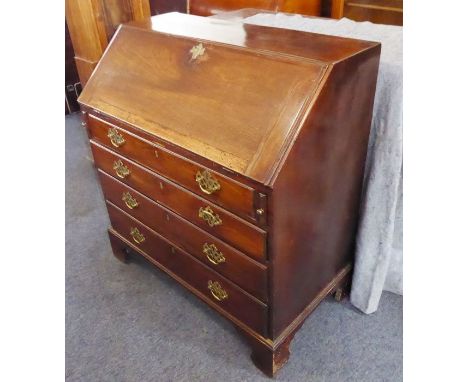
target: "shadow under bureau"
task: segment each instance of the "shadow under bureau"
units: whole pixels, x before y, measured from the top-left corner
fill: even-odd
[[[252,345],[252,358],[259,368],[271,376],[288,360],[291,340],[306,318],[327,295],[333,293],[339,299],[350,281],[362,183],[380,52],[378,43],[257,26],[180,14],[168,14],[120,27],[79,98],[94,158],[111,222],[108,232],[114,255],[124,262],[130,253],[142,256],[172,277],[234,324]]]

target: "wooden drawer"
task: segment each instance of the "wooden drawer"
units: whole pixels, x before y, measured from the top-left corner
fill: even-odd
[[[258,259],[264,259],[266,242],[266,232],[186,190],[172,182],[141,166],[91,141],[91,145],[96,165],[105,172],[117,178],[121,178],[121,181],[154,200],[179,214],[198,226],[229,243],[237,249]],[[118,170],[114,169],[118,163],[120,166]]]
[[[257,262],[182,218],[136,191],[98,169],[104,194],[106,199],[138,220],[194,256],[247,291],[263,301],[267,301],[267,267]]]
[[[91,138],[136,162],[145,166],[170,179],[188,189],[250,221],[256,224],[259,217],[255,212],[257,208],[255,204],[255,190],[205,168],[174,153],[154,143],[135,135],[127,130],[89,114],[88,122],[89,132]],[[215,188],[220,187],[215,191],[207,190],[205,180],[212,180],[217,183]],[[203,185],[205,191],[201,190]]]
[[[111,204],[107,203],[109,215],[113,229],[124,238],[158,263],[172,272],[199,292],[209,299],[225,312],[235,317],[262,335],[266,335],[267,307],[264,303],[252,297],[227,279],[207,267],[184,251],[178,248],[150,229]]]

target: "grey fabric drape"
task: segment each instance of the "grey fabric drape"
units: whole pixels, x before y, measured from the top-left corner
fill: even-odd
[[[355,22],[347,19],[335,20],[310,18],[294,15],[260,13],[242,20],[246,23],[284,28],[382,42],[382,48],[371,131],[367,157],[360,222],[357,236],[356,259],[351,296],[351,303],[365,313],[371,313],[377,310],[382,291],[387,290],[401,295],[403,290],[402,271],[402,194],[402,68],[402,42],[403,32],[402,27],[373,24],[369,22]]]

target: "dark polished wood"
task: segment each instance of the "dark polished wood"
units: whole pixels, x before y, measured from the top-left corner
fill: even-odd
[[[108,233],[109,239],[111,245],[112,251],[114,255],[117,259],[125,264],[129,262],[129,251],[127,246],[123,244],[121,240],[115,235],[113,234],[109,231]]]
[[[129,158],[182,185],[186,188],[243,217],[255,223],[258,221],[257,207],[255,203],[257,197],[253,189],[211,170],[210,174],[219,183],[220,189],[210,194],[202,190],[196,179],[197,172],[202,172],[208,169],[188,160],[164,148],[161,144],[145,140],[123,128],[105,121],[91,114],[88,119],[88,124],[91,138],[107,147],[116,151],[120,154]],[[108,133],[114,129],[122,137],[123,142],[117,149],[112,143]]]
[[[346,0],[344,3],[343,16],[350,19],[358,21],[369,21],[378,24],[385,24],[403,26],[403,0]]]
[[[76,64],[81,84],[85,85],[92,73],[117,27],[121,23],[133,20],[141,20],[150,17],[150,9],[148,0],[65,0],[65,16],[74,50]]]
[[[210,299],[224,311],[234,316],[260,335],[266,335],[267,321],[267,306],[263,303],[248,294],[227,279],[210,269],[178,247],[128,215],[111,204],[107,203],[109,215],[113,229],[120,235],[160,264],[183,279],[189,284]],[[215,298],[209,288],[209,281],[218,282],[227,294],[226,298],[220,301]],[[144,238],[142,243],[135,243],[131,231],[135,227]]]
[[[298,31],[294,30],[260,26],[252,24],[245,24],[229,20],[239,18],[239,16],[252,15],[260,12],[254,9],[248,9],[208,18],[174,13],[166,14],[140,21],[135,21],[127,24],[144,30],[168,34],[189,37],[193,39],[203,39],[209,37],[210,41],[242,47],[254,52],[259,51],[275,52],[312,61],[319,67],[330,65],[352,55],[369,49],[371,43],[367,41]],[[218,116],[223,116],[218,110],[211,110]]]
[[[241,183],[244,187],[253,189],[255,193],[255,208],[266,208],[262,194],[268,193],[269,187],[240,173],[233,172],[220,164],[192,152],[146,131],[126,121],[116,119],[109,115],[101,113],[97,110],[80,103],[84,122],[88,136],[91,137],[90,125],[89,121],[95,116],[111,125],[118,127],[124,134],[135,135],[145,141],[150,142],[164,151],[179,157],[188,162],[198,163],[202,167],[221,175],[235,183]],[[257,224],[265,226],[266,214],[262,214],[264,215],[257,218]],[[115,146],[107,146],[103,144],[102,146],[108,147],[115,151]]]
[[[204,43],[205,53],[199,62],[191,59],[190,50],[199,43],[196,39],[170,36],[123,25],[114,39],[110,50],[103,56],[100,65],[109,69],[100,71],[99,80],[90,82],[80,97],[80,103],[92,107],[100,112],[131,123],[153,134],[217,163],[234,172],[240,173],[262,183],[268,183],[278,167],[280,157],[297,130],[304,112],[309,106],[315,92],[326,70],[326,64],[289,55],[276,56],[273,52],[239,48],[210,41]],[[115,81],[114,72],[120,73],[120,81]],[[147,46],[158,46],[157,50],[148,51]],[[151,76],[146,75],[148,66],[152,67]],[[171,70],[156,70],[160,66]],[[230,92],[225,89],[228,83]]]
[[[331,294],[335,295],[337,291],[345,291],[339,296],[344,298],[349,290],[351,275],[351,266],[348,264],[336,274],[333,278],[315,297],[296,318],[281,334],[273,340],[266,338],[260,337],[243,327],[237,327],[238,332],[245,337],[251,347],[252,351],[251,357],[256,366],[268,376],[273,377],[280,368],[288,361],[290,354],[290,345],[296,334],[302,326],[305,320],[315,309],[324,298]]]
[[[323,2],[327,5],[326,9],[329,9],[329,15],[326,10],[324,16],[330,16],[337,19],[344,17],[357,21],[369,21],[378,24],[385,24],[401,26],[403,25],[403,0],[327,0]]]
[[[65,24],[65,114],[71,113],[79,110],[79,105],[77,99],[81,90],[81,86],[76,66],[74,59],[74,52],[68,28],[66,21]]]
[[[333,294],[340,299],[349,287],[363,176],[381,45],[376,43],[177,14],[165,14],[143,22],[121,27],[79,99],[84,113],[95,163],[99,172],[111,219],[111,241],[115,256],[124,261],[127,257],[126,249],[136,252],[167,273],[233,323],[251,344],[253,360],[262,371],[271,376],[287,362],[291,342],[305,320],[326,296]],[[195,187],[194,171],[198,169],[210,171],[232,195],[205,194]],[[200,250],[206,240],[222,252],[227,260],[213,265]],[[251,216],[252,206],[258,216]]]
[[[96,166],[115,177],[119,178],[114,169],[115,162],[120,161],[131,172],[122,181],[127,185],[141,192],[157,202],[167,207],[213,235],[221,238],[243,252],[255,258],[264,259],[266,250],[265,245],[266,235],[264,231],[211,203],[202,199],[186,190],[176,184],[137,164],[100,146],[91,140],[91,146]],[[211,227],[206,221],[199,217],[200,208],[209,207],[221,220],[221,224]]]
[[[252,340],[249,336],[248,338],[252,351],[251,358],[255,365],[269,377],[273,377],[280,368],[288,361],[290,354],[289,348],[295,334],[295,332],[288,335],[288,337],[274,348],[266,345],[256,340]]]
[[[267,267],[253,260],[222,241],[199,228],[121,182],[99,170],[99,175],[105,198],[150,228],[158,232],[172,242],[177,242],[179,246],[201,261],[240,286],[247,291],[263,301],[267,301]],[[204,244],[214,245],[226,260],[217,264],[212,263],[203,251]],[[137,204],[136,206],[128,205],[123,198],[126,193],[130,194]]]
[[[372,107],[376,85],[380,46],[372,49],[336,64],[328,73],[327,84],[316,99],[314,107],[306,120],[294,146],[291,150],[274,185],[276,197],[270,199],[269,209],[274,217],[271,222],[270,249],[273,253],[282,253],[275,260],[272,267],[272,287],[276,305],[272,307],[273,322],[272,331],[274,336],[278,336],[309,302],[309,296],[317,294],[341,268],[352,261],[355,235],[357,228],[360,199],[369,132],[372,116]],[[321,269],[319,273],[310,278],[310,269]],[[291,295],[290,290],[300,291]],[[309,283],[302,282],[309,277]],[[292,243],[290,237],[296,238]]]
[[[185,13],[187,10],[187,0],[149,0],[150,5],[151,15],[156,15],[171,12],[178,12]]]

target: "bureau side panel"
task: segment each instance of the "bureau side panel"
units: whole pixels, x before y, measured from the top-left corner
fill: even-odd
[[[372,114],[380,50],[380,44],[367,51],[335,65],[332,69],[313,107],[273,183],[273,193],[270,202],[271,222],[270,249],[272,257],[271,280],[271,333],[274,340],[298,323],[290,324],[297,318],[305,318],[304,310],[333,279],[343,267],[352,260],[357,226],[363,175]]]

